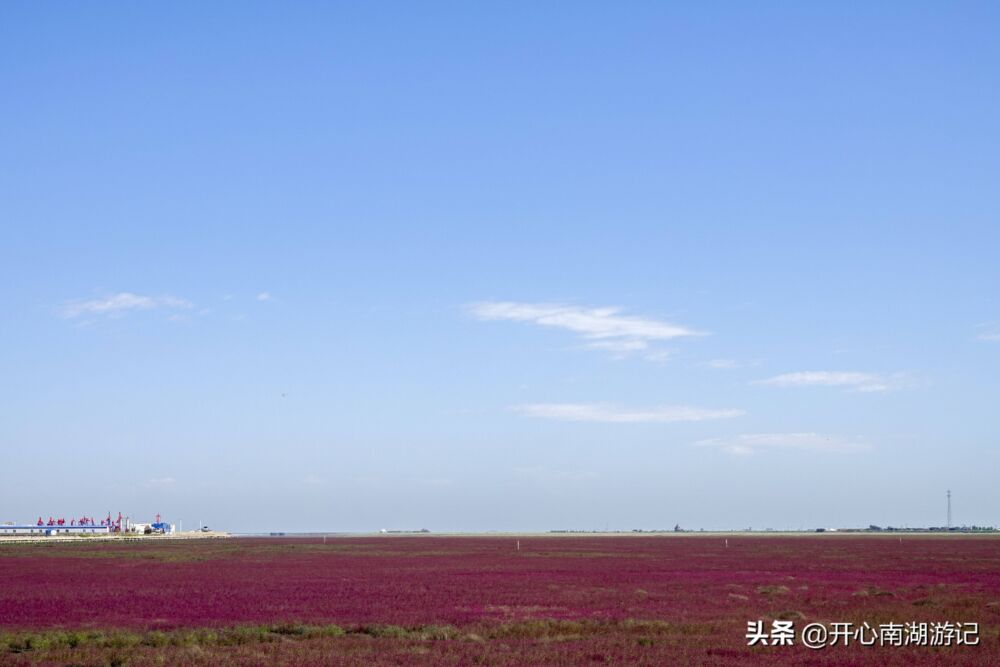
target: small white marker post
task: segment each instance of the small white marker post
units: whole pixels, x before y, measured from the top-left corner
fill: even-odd
[[[728,548],[728,539],[725,539],[725,547]]]
[[[516,545],[516,550],[519,551],[520,549],[520,544],[519,540],[517,540]]]

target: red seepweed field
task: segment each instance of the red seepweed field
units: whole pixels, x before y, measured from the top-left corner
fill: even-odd
[[[989,536],[834,536],[681,536],[391,537],[306,539],[149,540],[140,542],[0,544],[0,664],[232,665],[313,664],[376,665],[676,665],[746,664],[761,661],[782,664],[825,665],[1000,664],[1000,538]],[[893,628],[892,624],[928,623],[930,636],[895,645],[891,633],[868,647],[855,638],[816,650],[803,646],[798,632],[810,623]],[[766,632],[775,620],[790,621],[795,629],[792,645],[747,645],[748,622],[761,621]],[[979,644],[955,646],[958,637],[941,631],[945,624],[979,624],[964,640]]]

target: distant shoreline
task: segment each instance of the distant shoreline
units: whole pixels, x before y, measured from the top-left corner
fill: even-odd
[[[371,532],[291,532],[229,533],[230,537],[239,539],[252,538],[347,538],[370,537],[393,538],[474,537],[516,538],[611,537],[629,538],[634,537],[669,537],[684,538],[707,537],[835,537],[872,536],[892,537],[915,536],[981,536],[1000,535],[1000,530],[939,531],[926,529],[904,529],[889,531],[850,530],[836,531],[717,531],[646,531],[642,532],[624,531],[582,531],[578,532],[562,531],[529,532],[523,531],[500,532],[496,531],[480,532],[395,532],[391,533]]]
[[[403,539],[437,538],[460,539],[464,538],[521,539],[547,539],[588,538],[605,539],[656,538],[701,539],[712,538],[806,538],[827,539],[850,538],[900,538],[907,537],[938,538],[1000,537],[1000,530],[961,531],[901,530],[895,531],[715,531],[611,532],[444,532],[440,533],[422,532],[296,532],[232,533],[219,531],[203,532],[196,531],[166,535],[110,535],[88,536],[73,535],[53,536],[0,536],[0,546],[15,544],[39,544],[124,543],[153,543],[165,541],[220,539],[319,539],[342,540],[365,538],[392,538]]]

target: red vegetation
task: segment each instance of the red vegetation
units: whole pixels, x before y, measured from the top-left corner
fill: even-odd
[[[0,545],[0,628],[8,633],[52,629],[123,629],[141,631],[283,623],[337,624],[348,631],[343,638],[299,641],[299,651],[325,650],[346,659],[360,640],[358,664],[378,662],[377,641],[393,641],[381,649],[383,657],[404,651],[411,664],[452,663],[446,656],[491,654],[488,664],[572,664],[586,653],[626,662],[724,664],[752,657],[827,664],[935,663],[946,652],[969,664],[1000,664],[1000,538],[888,536],[728,537],[698,536],[628,537],[521,537],[519,552],[512,537],[419,537],[331,538],[327,540],[255,539]],[[980,646],[948,649],[926,647],[834,648],[811,652],[801,647],[746,647],[746,621],[776,618],[806,622],[979,622]],[[369,641],[375,635],[357,630],[366,626],[397,626],[411,632]],[[414,629],[446,626],[448,640],[429,640]],[[576,657],[570,661],[565,651],[573,645]]]

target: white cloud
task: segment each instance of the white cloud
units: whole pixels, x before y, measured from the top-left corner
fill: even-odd
[[[987,323],[976,326],[980,332],[977,336],[978,340],[990,342],[1000,342],[1000,324],[994,323]]]
[[[646,423],[689,422],[731,418],[743,415],[745,411],[737,409],[710,409],[686,406],[664,406],[644,408],[625,408],[607,404],[596,403],[586,404],[558,403],[541,403],[516,406],[514,410],[527,416],[567,421],[616,423]]]
[[[874,373],[860,372],[830,371],[803,371],[783,374],[767,379],[754,382],[758,384],[785,387],[818,386],[844,387],[866,393],[887,391],[894,388],[899,388],[905,384],[904,377],[900,374],[887,375]]]
[[[718,448],[733,454],[747,455],[763,449],[794,449],[812,451],[841,451],[868,448],[865,443],[855,440],[845,439],[840,437],[810,432],[799,433],[777,433],[745,434],[699,441],[694,443],[695,446]]]
[[[75,318],[83,315],[116,317],[133,310],[148,310],[162,307],[170,309],[188,309],[192,307],[192,303],[184,299],[172,296],[165,296],[155,297],[135,294],[130,292],[122,292],[100,299],[78,300],[67,303],[62,310],[63,316],[67,318]]]
[[[622,315],[619,307],[588,308],[558,304],[505,302],[481,302],[468,306],[470,313],[481,320],[502,320],[522,322],[568,330],[584,338],[586,348],[609,351],[619,356],[648,350],[651,342],[668,340],[679,337],[698,336],[706,334],[682,326],[651,318]],[[663,353],[653,353],[660,361]]]
[[[173,486],[176,482],[175,478],[169,477],[164,477],[160,478],[153,478],[148,481],[148,485],[156,487],[169,487]]]
[[[257,294],[256,299],[259,301],[268,301],[272,298],[269,292],[265,291]]]

